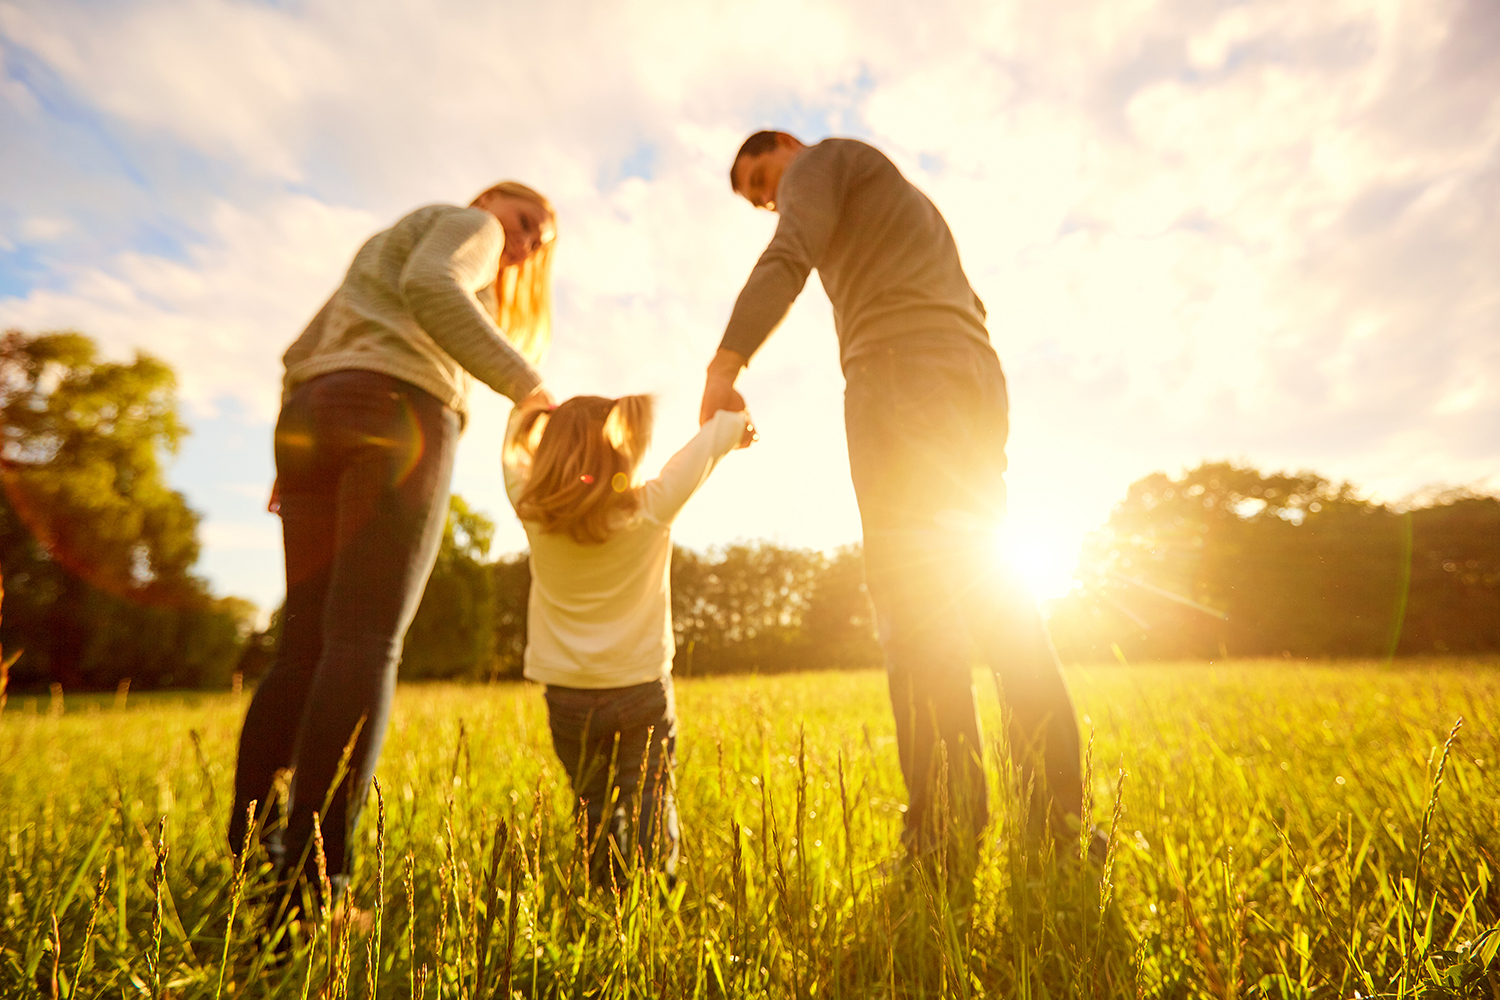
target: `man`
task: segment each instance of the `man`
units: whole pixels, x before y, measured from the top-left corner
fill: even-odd
[[[845,414],[851,473],[862,520],[866,577],[884,647],[902,771],[910,795],[903,841],[914,855],[934,850],[948,818],[977,837],[988,817],[981,734],[974,702],[970,654],[976,646],[997,676],[1008,711],[1010,744],[1031,794],[1031,824],[1076,837],[1082,797],[1077,724],[1052,646],[1033,601],[998,565],[993,538],[1004,511],[1008,408],[1004,377],[985,328],[985,309],[967,281],[951,232],[933,204],[878,150],[852,139],[827,139],[810,147],[785,132],[762,131],[748,137],[730,167],[731,188],[753,205],[779,214],[778,228],[740,294],[706,379],[701,418],[745,405],[733,385],[741,369],[785,315],[816,267],[833,308],[846,387]]]

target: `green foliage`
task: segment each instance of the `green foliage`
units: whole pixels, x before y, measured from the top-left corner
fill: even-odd
[[[1500,650],[1500,497],[1455,490],[1427,497],[1409,511],[1412,539],[1411,586],[1400,652],[1471,654]]]
[[[786,549],[762,543],[733,545],[701,554],[678,547],[674,548],[671,570],[673,625],[678,649],[674,669],[683,675],[758,672],[772,673],[836,667],[865,667],[879,662],[879,651],[874,639],[873,617],[862,584],[862,560],[857,548],[845,548],[829,556],[815,551]]]
[[[189,572],[198,557],[197,514],[166,483],[159,460],[175,450],[184,432],[176,411],[174,374],[164,362],[140,353],[129,364],[101,360],[91,339],[73,332],[29,336],[9,330],[0,340],[0,471],[5,489],[0,501],[0,563],[12,585],[4,622],[4,644],[27,650],[13,677],[17,685],[58,682],[67,687],[110,687],[129,677],[139,686],[206,686],[226,682],[248,629],[252,610],[242,601],[213,599],[204,581]]]
[[[433,571],[405,641],[400,673],[404,679],[490,679],[494,673],[495,619],[494,587],[490,568],[485,562],[496,526],[490,518],[472,510],[460,495],[452,495],[443,538]]]
[[[495,647],[494,676],[517,679],[522,676],[524,652],[527,640],[527,615],[531,580],[529,554],[524,552],[499,559],[490,567],[494,598],[494,637]]]
[[[1158,472],[1134,483],[1104,529],[1092,538],[1084,559],[1085,586],[1053,606],[1052,628],[1061,652],[1070,659],[1169,659],[1237,656],[1354,657],[1500,649],[1500,498],[1460,493],[1399,509],[1361,499],[1349,484],[1336,485],[1314,474],[1267,474],[1225,463],[1206,463],[1174,479]]]
[[[1268,664],[1073,670],[1068,677],[1092,740],[1090,780],[1096,821],[1115,832],[1107,867],[1077,863],[1077,842],[1028,842],[1015,775],[991,753],[995,814],[970,887],[937,859],[920,869],[895,864],[903,794],[883,676],[877,672],[683,680],[677,793],[686,841],[681,883],[673,893],[640,876],[619,897],[585,892],[566,776],[558,772],[539,692],[523,686],[401,688],[379,772],[384,806],[372,801],[360,830],[352,900],[379,916],[380,937],[348,939],[338,948],[316,927],[283,969],[260,968],[253,939],[265,896],[254,866],[236,904],[235,872],[222,835],[243,696],[133,697],[127,710],[70,697],[65,706],[21,697],[0,718],[0,762],[0,792],[0,995],[111,996],[148,994],[156,975],[173,998],[364,996],[372,978],[383,996],[660,997],[1490,997],[1500,981],[1500,787],[1490,773],[1500,759],[1500,677],[1492,663],[1310,669]],[[166,817],[161,907],[154,884],[160,818]],[[1000,734],[997,702],[981,700],[986,731]],[[1443,755],[1457,717],[1466,721]]]

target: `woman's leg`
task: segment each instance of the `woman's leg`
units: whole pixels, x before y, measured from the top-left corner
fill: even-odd
[[[230,817],[228,842],[235,853],[242,851],[249,822],[258,822],[256,833],[279,872],[282,868],[284,822],[275,793],[276,774],[292,769],[296,737],[323,646],[323,612],[330,576],[336,524],[335,496],[327,476],[317,476],[294,444],[289,453],[282,443],[310,440],[311,429],[306,386],[294,393],[279,418],[276,435],[287,588],[274,664],[255,689],[241,732],[235,778],[235,798]],[[247,816],[251,803],[256,803],[255,820]]]
[[[322,644],[305,696],[292,755],[294,769],[284,843],[287,874],[302,872],[316,891],[320,877],[313,837],[315,815],[319,821],[327,872],[337,893],[351,867],[347,844],[359,816],[383,741],[402,640],[417,606],[441,542],[458,425],[456,415],[425,392],[393,378],[358,370],[325,375],[307,383],[308,434],[278,443],[279,468],[291,473],[282,483],[283,505],[300,503],[299,492],[332,497],[333,528],[321,611],[315,614]]]

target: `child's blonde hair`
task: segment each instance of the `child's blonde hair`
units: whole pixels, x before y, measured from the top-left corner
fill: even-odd
[[[581,544],[602,544],[611,534],[610,518],[618,511],[629,514],[640,508],[635,474],[652,437],[653,407],[650,395],[635,395],[612,399],[595,396],[572,397],[550,411],[537,410],[522,418],[508,447],[532,453],[531,476],[516,505],[519,517],[539,524],[544,532],[566,533]]]

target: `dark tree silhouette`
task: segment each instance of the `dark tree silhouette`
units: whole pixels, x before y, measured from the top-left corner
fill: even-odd
[[[30,336],[10,330],[0,340],[0,562],[11,583],[3,623],[5,643],[27,650],[13,677],[17,685],[57,682],[67,687],[111,687],[127,677],[139,686],[200,686],[226,683],[248,630],[254,607],[238,599],[214,599],[204,581],[190,572],[198,556],[198,515],[165,482],[160,459],[174,452],[185,431],[177,417],[174,373],[164,362],[142,353],[126,364],[101,360],[90,338],[72,332]]]

